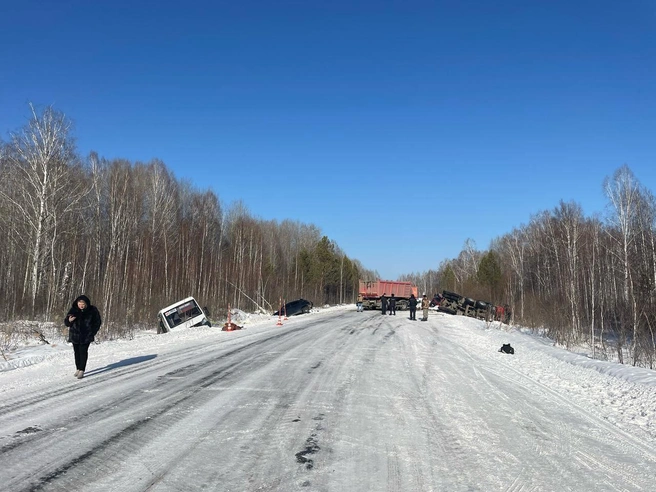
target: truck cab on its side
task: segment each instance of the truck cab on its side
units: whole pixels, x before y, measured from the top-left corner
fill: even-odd
[[[162,309],[158,313],[158,333],[167,333],[173,328],[186,328],[205,325],[212,327],[206,314],[193,297],[188,297]]]

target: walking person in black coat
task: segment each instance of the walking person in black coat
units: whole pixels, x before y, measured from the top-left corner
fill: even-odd
[[[81,380],[84,376],[88,358],[88,348],[93,341],[95,336],[99,330],[102,322],[100,314],[97,308],[91,304],[89,298],[84,295],[80,295],[73,303],[64,320],[65,326],[69,327],[69,332],[68,341],[73,344],[76,366],[76,370],[74,376]]]
[[[387,298],[384,292],[383,295],[381,297],[381,314],[384,315],[386,314],[387,308]]]

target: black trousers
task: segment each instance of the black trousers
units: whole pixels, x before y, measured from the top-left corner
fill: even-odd
[[[83,344],[77,344],[73,344],[75,358],[76,368],[78,370],[85,371],[88,359],[88,350],[90,345],[89,343]]]
[[[410,319],[412,320],[416,319],[416,307],[411,307],[409,308],[410,312]]]

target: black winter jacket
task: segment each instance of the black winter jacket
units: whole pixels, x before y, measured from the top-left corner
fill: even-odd
[[[82,295],[77,298],[68,312],[64,320],[65,326],[69,327],[69,334],[68,341],[75,344],[87,344],[93,342],[95,336],[99,330],[102,322],[100,314],[97,308],[91,304],[87,296]],[[78,300],[84,300],[88,306],[84,310],[80,310],[77,304]],[[69,316],[75,316],[76,319],[71,322],[69,320]]]

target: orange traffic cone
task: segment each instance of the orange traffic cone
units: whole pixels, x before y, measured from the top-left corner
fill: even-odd
[[[231,312],[230,305],[228,305],[228,316],[227,321],[224,325],[222,329],[224,331],[231,331],[239,329],[241,329],[241,327],[236,325],[236,324],[231,322]]]

